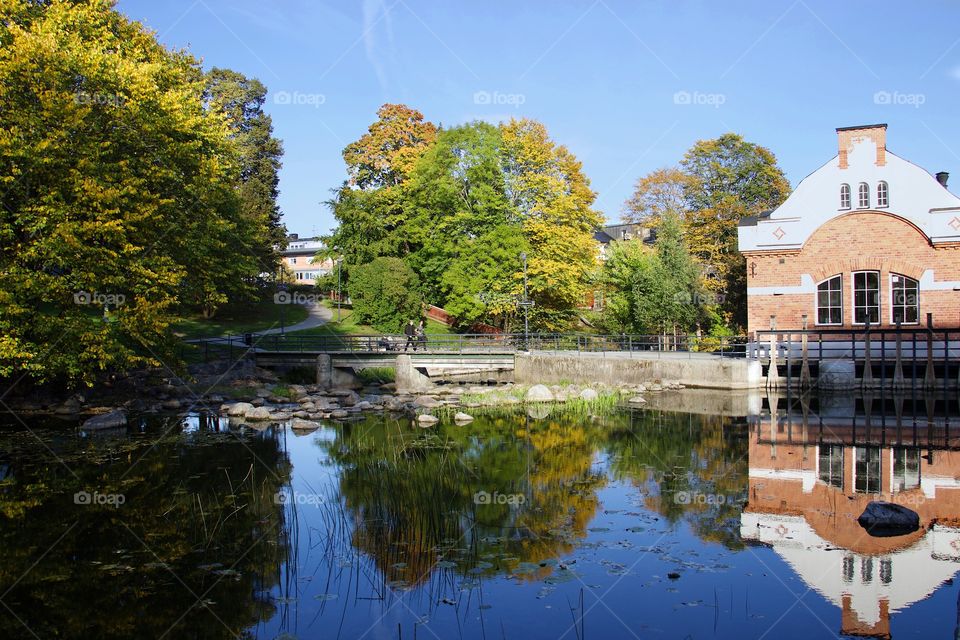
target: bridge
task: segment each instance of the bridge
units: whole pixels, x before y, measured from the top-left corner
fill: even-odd
[[[248,334],[243,337],[217,338],[194,342],[204,349],[205,360],[219,352],[231,358],[250,355],[260,367],[316,367],[318,384],[325,386],[346,386],[356,382],[355,375],[359,370],[373,368],[395,368],[398,388],[410,390],[425,388],[437,380],[470,382],[515,381],[558,382],[562,379],[587,382],[647,382],[657,379],[680,380],[692,384],[711,379],[711,361],[726,360],[722,368],[729,369],[729,360],[734,357],[744,362],[746,339],[722,340],[681,336],[553,334],[429,334],[424,341],[407,344],[406,336],[386,335],[356,335]],[[624,363],[633,363],[637,380],[623,378],[617,371]],[[604,372],[594,377],[590,369]]]
[[[366,368],[396,368],[399,380],[417,387],[436,379],[489,381],[514,379],[518,382],[647,382],[658,379],[676,380],[688,385],[730,389],[763,387],[817,387],[826,389],[881,388],[960,388],[960,328],[934,328],[928,318],[928,327],[791,330],[758,331],[751,337],[718,338],[690,336],[553,334],[435,334],[409,347],[403,335],[352,335],[256,334],[192,341],[202,352],[203,359],[253,357],[260,367],[317,366],[318,381],[339,382],[337,371],[349,375]]]

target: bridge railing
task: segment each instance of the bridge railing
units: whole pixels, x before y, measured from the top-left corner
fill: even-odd
[[[544,333],[507,333],[503,334],[428,334],[425,340],[408,339],[403,335],[313,335],[281,334],[234,336],[197,341],[215,343],[221,349],[252,349],[271,352],[370,353],[378,352],[395,353],[403,352],[414,353],[421,352],[467,354],[500,353],[530,350],[537,351],[622,352],[658,352],[711,353],[734,357],[743,357],[747,353],[747,337],[716,338],[692,336],[615,334],[607,335]]]

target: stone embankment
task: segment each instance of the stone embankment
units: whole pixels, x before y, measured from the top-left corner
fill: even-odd
[[[273,372],[247,365],[235,369],[219,370],[210,366],[196,368],[191,376],[184,378],[146,374],[104,392],[77,393],[66,398],[23,399],[13,408],[24,415],[53,415],[69,420],[77,420],[89,431],[125,427],[127,413],[159,413],[182,414],[200,411],[216,412],[239,422],[264,424],[289,421],[348,420],[356,419],[367,413],[406,413],[426,426],[442,416],[464,424],[470,421],[469,409],[549,404],[590,408],[617,405],[641,406],[646,403],[645,395],[684,387],[680,383],[663,381],[646,384],[596,385],[559,384],[437,385],[414,392],[398,392],[395,383],[371,383],[360,389],[324,389],[322,385],[281,383]]]

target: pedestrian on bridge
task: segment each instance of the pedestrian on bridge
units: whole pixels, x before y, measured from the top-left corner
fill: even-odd
[[[404,349],[405,353],[412,344],[415,352],[417,348],[416,328],[412,319],[410,319],[404,329],[404,333],[406,337],[406,343]]]
[[[426,335],[424,322],[425,321],[421,320],[416,330],[416,334],[417,342],[423,349],[425,352],[427,349],[427,337]]]

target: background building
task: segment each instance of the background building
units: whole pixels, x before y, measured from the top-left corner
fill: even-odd
[[[295,283],[313,285],[315,280],[327,275],[333,271],[334,263],[330,258],[316,259],[316,253],[325,247],[318,237],[304,238],[299,238],[297,234],[289,234],[287,246],[282,253],[283,265],[288,268],[292,274]]]

